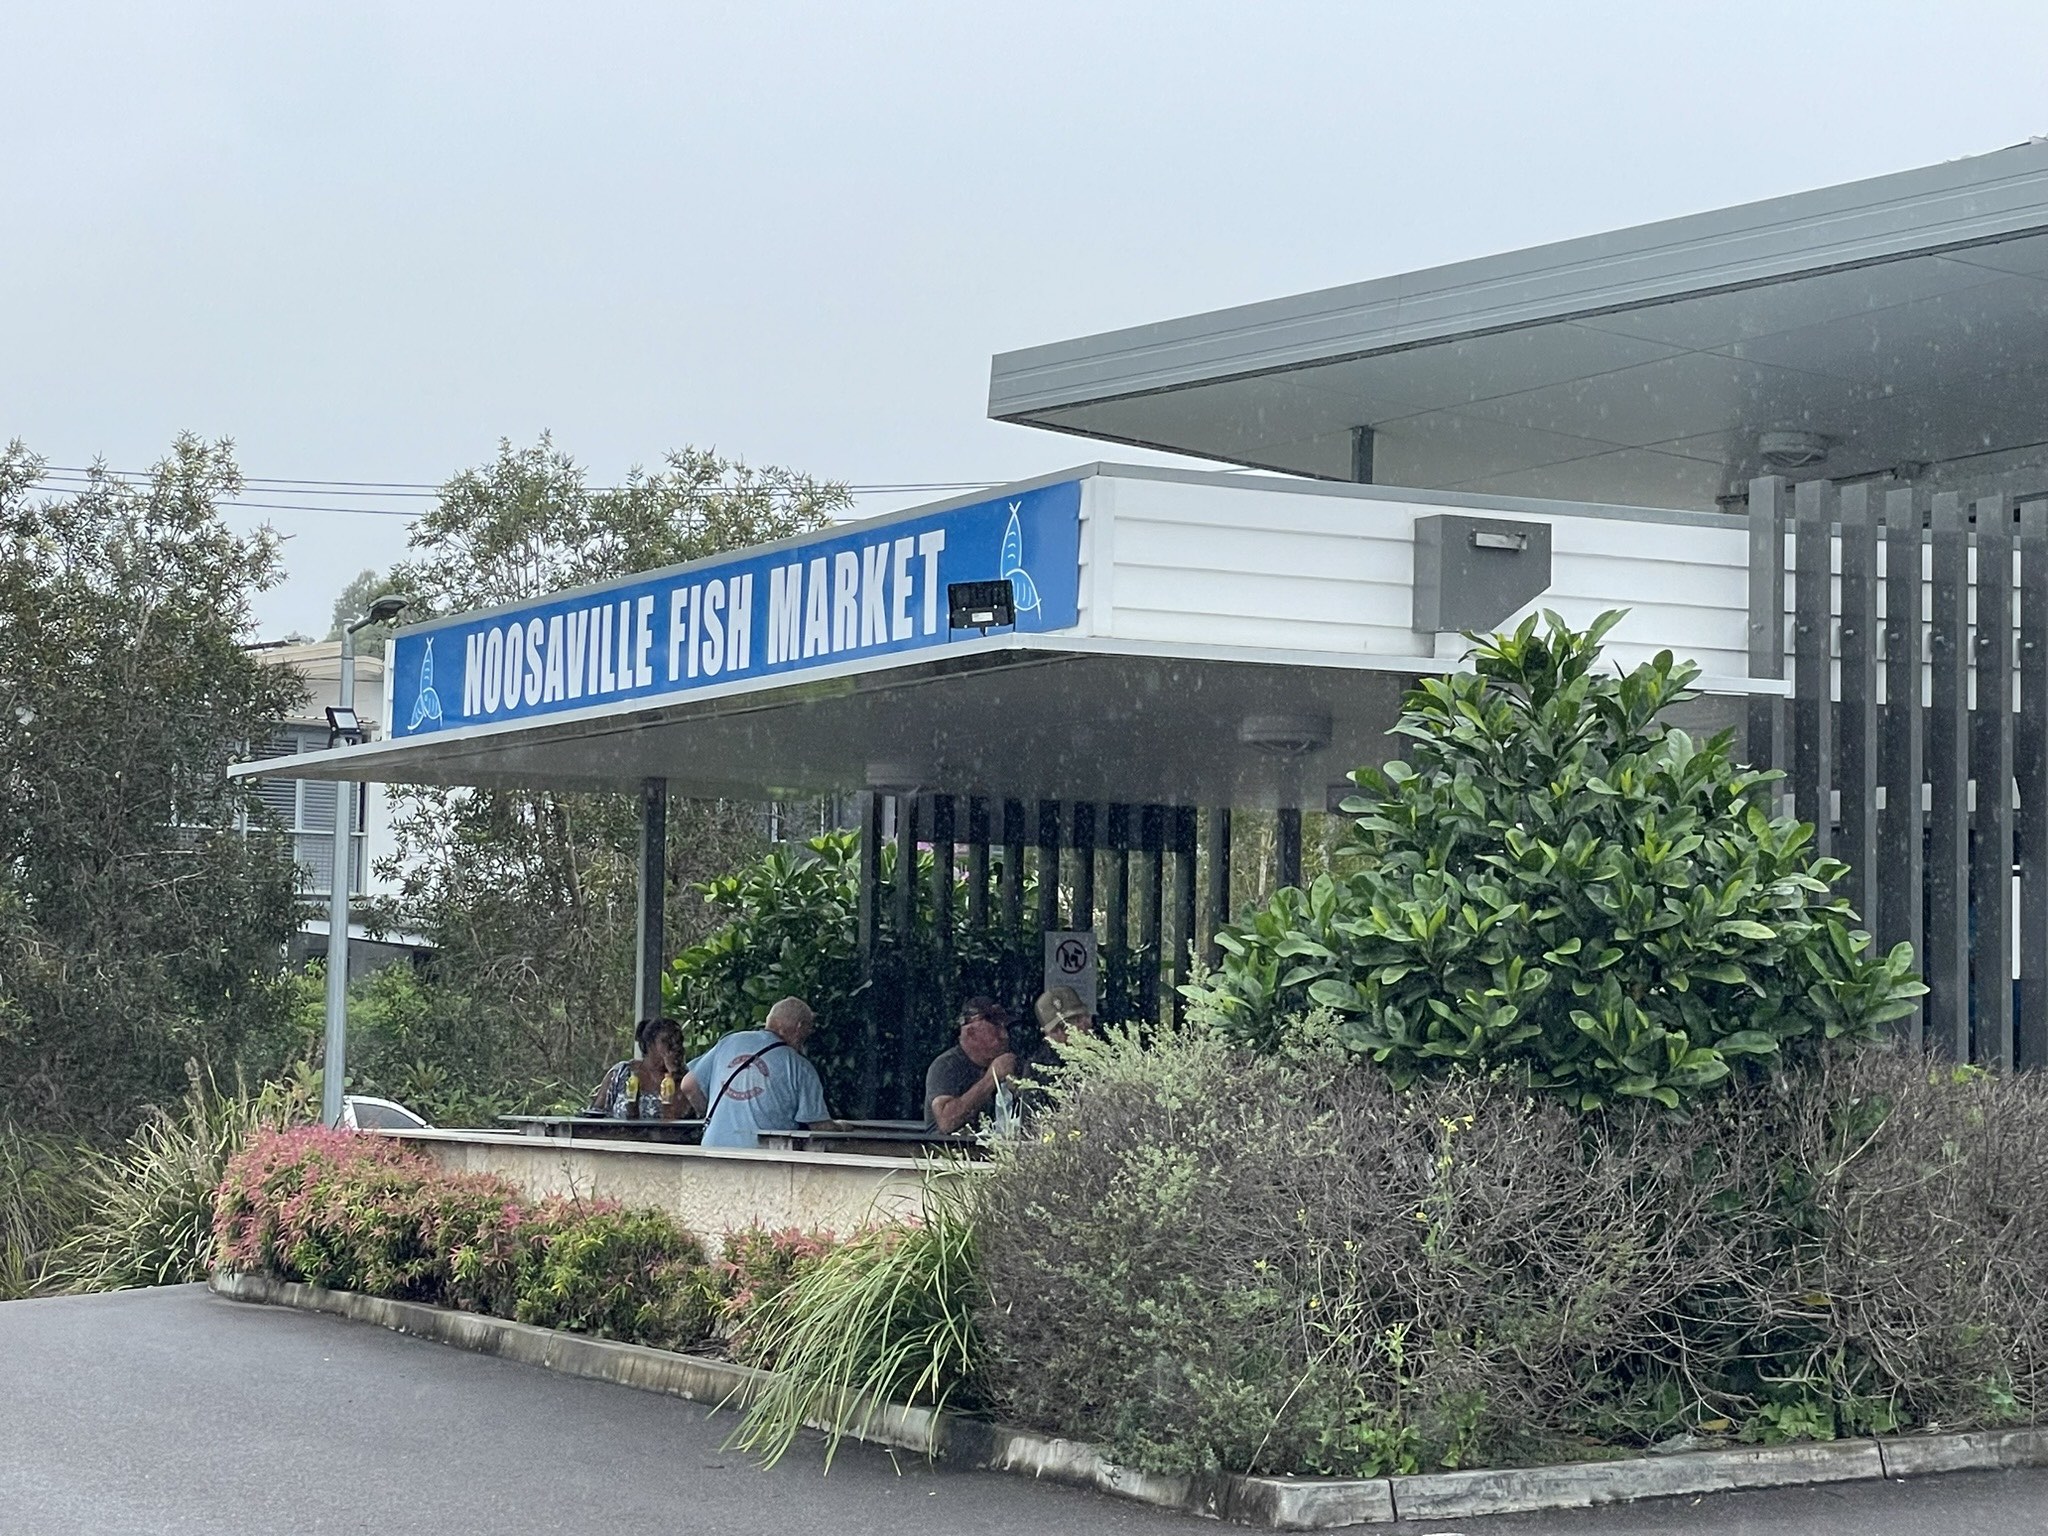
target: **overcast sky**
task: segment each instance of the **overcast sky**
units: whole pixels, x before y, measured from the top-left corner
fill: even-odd
[[[61,466],[145,467],[181,429],[234,440],[249,476],[430,483],[548,429],[602,481],[687,442],[858,483],[991,481],[1093,458],[1087,444],[986,420],[987,365],[994,352],[1928,164],[2048,133],[2048,9],[2032,4],[1455,4],[1111,3],[492,5],[37,5],[0,0],[0,428]],[[340,584],[403,550],[401,517],[256,511],[288,535],[289,582],[259,605],[264,632],[323,631]],[[928,497],[866,498],[870,512]]]

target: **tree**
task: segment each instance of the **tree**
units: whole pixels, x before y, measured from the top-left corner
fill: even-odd
[[[1342,851],[1351,872],[1288,891],[1217,938],[1227,958],[1216,976],[1185,989],[1203,1013],[1236,1039],[1274,1046],[1312,1004],[1334,1011],[1336,1042],[1407,1081],[1448,1072],[1506,1076],[1590,1110],[1616,1100],[1651,1100],[1674,1108],[1728,1078],[1736,1065],[1809,1056],[1831,1041],[1867,1039],[1924,993],[1906,943],[1879,955],[1836,887],[1847,866],[1811,853],[1811,826],[1767,815],[1756,790],[1776,776],[1737,765],[1728,731],[1700,744],[1662,718],[1699,673],[1666,652],[1623,676],[1599,671],[1600,639],[1623,615],[1610,612],[1581,634],[1553,616],[1474,644],[1473,671],[1424,680],[1409,695],[1395,732],[1413,741],[1412,759],[1354,773],[1362,793],[1343,807],[1358,817]]]
[[[540,1098],[591,1079],[631,1036],[639,808],[636,796],[530,790],[394,788],[398,897],[375,914],[379,921],[425,935],[436,947],[446,1040],[458,1042],[465,1072],[529,1084]],[[409,557],[391,572],[391,585],[414,602],[400,622],[508,602],[788,536],[821,526],[851,502],[842,486],[779,469],[758,470],[695,448],[670,453],[656,473],[632,472],[619,487],[592,487],[583,468],[545,437],[528,447],[502,443],[494,461],[455,476],[411,533]],[[732,869],[758,846],[757,806],[679,801],[670,808],[668,932],[680,948],[713,926],[695,886]]]
[[[280,578],[277,538],[267,529],[242,538],[224,526],[215,504],[241,487],[230,446],[184,437],[141,484],[94,469],[84,490],[58,499],[35,492],[44,464],[17,441],[0,456],[0,850],[0,1119],[108,1135],[132,1125],[145,1103],[169,1104],[184,1092],[188,1058],[231,1081],[238,1066],[264,1071],[282,1059],[290,1026],[282,953],[297,921],[294,863],[282,838],[247,835],[255,803],[223,770],[273,732],[304,687],[288,670],[258,665],[243,648],[252,630],[251,597]]]

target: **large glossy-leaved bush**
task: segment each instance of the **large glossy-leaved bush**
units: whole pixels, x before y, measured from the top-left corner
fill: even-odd
[[[1469,671],[1424,680],[1408,695],[1396,731],[1414,742],[1407,760],[1359,770],[1337,876],[1283,891],[1218,937],[1223,966],[1186,989],[1199,1012],[1232,1038],[1271,1049],[1315,1013],[1349,1051],[1385,1066],[1400,1083],[1451,1070],[1502,1076],[1560,1095],[1583,1109],[1635,1098],[1675,1107],[1728,1078],[1733,1067],[1872,1035],[1923,992],[1907,945],[1879,954],[1836,888],[1846,866],[1813,854],[1810,826],[1768,812],[1767,775],[1737,764],[1730,732],[1699,743],[1664,717],[1686,699],[1699,668],[1664,653],[1626,673],[1600,668],[1601,639],[1622,616],[1611,612],[1581,633],[1550,614],[1473,645]]]

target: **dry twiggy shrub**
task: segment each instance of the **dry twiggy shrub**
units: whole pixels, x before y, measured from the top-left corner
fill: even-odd
[[[1582,1117],[1551,1101],[1466,1078],[1395,1090],[1383,1075],[1317,1058],[1258,1058],[1191,1031],[1143,1048],[1114,1040],[1088,1054],[1031,1138],[1001,1157],[980,1203],[981,1258],[994,1301],[984,1321],[984,1389],[1013,1420],[1107,1444],[1118,1457],[1152,1470],[1374,1473],[1596,1453],[1694,1430],[1776,1438],[1930,1423],[1984,1424],[2025,1411],[2040,1383],[2048,1214],[2026,1200],[2048,1180],[2048,1092],[2033,1081],[1970,1081],[1885,1051],[1733,1092],[1689,1119],[1647,1110]]]

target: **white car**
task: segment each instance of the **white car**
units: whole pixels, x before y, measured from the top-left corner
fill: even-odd
[[[412,1111],[390,1099],[358,1095],[344,1095],[340,1117],[340,1128],[352,1130],[396,1130],[430,1128],[428,1122]]]

